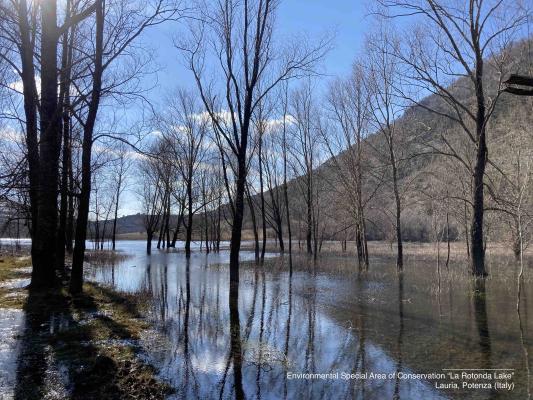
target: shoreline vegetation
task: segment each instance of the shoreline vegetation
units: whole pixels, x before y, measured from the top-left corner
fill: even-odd
[[[403,243],[405,255],[418,255],[437,256],[437,242],[415,242],[407,241]],[[346,250],[343,251],[342,241],[324,241],[320,254],[324,255],[331,252],[357,256],[356,249],[356,242],[350,240],[346,242]],[[396,250],[396,242],[377,240],[368,240],[368,250],[370,256],[385,256],[392,255]],[[498,242],[492,241],[486,245],[486,256],[492,256],[497,255],[514,256],[513,250],[507,241]],[[452,241],[450,244],[450,257],[454,258],[467,258],[468,256],[466,244],[461,241]],[[116,239],[122,241],[127,240],[146,241],[146,233],[133,233],[131,234],[121,234],[117,235]],[[254,247],[253,238],[243,232],[243,242],[241,248],[244,251],[253,251]],[[270,252],[281,252],[275,238],[268,238],[266,244],[265,251]],[[293,239],[293,250],[295,253],[300,252],[305,252],[305,240],[301,240],[300,247],[297,239]],[[447,247],[446,242],[440,241],[440,255],[446,257]],[[533,246],[529,246],[523,250],[525,256],[533,254]],[[200,243],[202,238],[193,238],[192,242]],[[229,248],[229,240],[228,238],[225,246],[221,244],[221,248]],[[171,248],[166,251],[179,251],[183,249]],[[88,249],[88,253],[95,250]],[[107,243],[103,249],[108,248]]]
[[[38,399],[52,392],[57,394],[64,393],[77,399],[94,399],[98,398],[115,399],[129,398],[134,399],[165,399],[172,391],[171,387],[157,378],[157,371],[139,357],[139,339],[151,326],[141,315],[140,308],[146,306],[140,297],[120,292],[93,282],[84,283],[83,293],[75,296],[70,295],[66,286],[58,290],[31,294],[26,286],[20,286],[19,282],[30,282],[30,256],[14,256],[0,255],[0,310],[18,310],[24,313],[23,322],[18,339],[21,344],[21,353],[17,358],[16,373],[15,398]],[[59,372],[56,378],[53,372]]]

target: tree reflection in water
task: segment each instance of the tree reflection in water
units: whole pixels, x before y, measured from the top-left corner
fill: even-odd
[[[239,298],[238,299],[239,291],[238,284],[230,284],[229,300],[230,326],[230,339],[231,358],[233,361],[233,368],[234,382],[235,398],[239,400],[244,398],[244,394],[242,380],[242,351],[241,346],[240,323],[238,302]]]
[[[128,269],[118,264],[113,275],[118,287],[132,292],[149,286],[154,307],[151,313],[155,329],[144,342],[146,356],[160,371],[161,376],[177,389],[176,398],[353,398],[357,399],[410,398],[438,399],[447,397],[435,389],[432,382],[390,380],[290,379],[287,374],[340,372],[417,373],[438,371],[445,366],[483,367],[494,363],[494,333],[489,331],[486,294],[482,285],[477,287],[478,295],[471,297],[470,279],[452,282],[448,274],[442,276],[440,299],[430,289],[436,287],[423,281],[428,276],[409,269],[399,276],[391,266],[391,274],[384,274],[388,267],[376,265],[375,270],[352,275],[325,273],[322,262],[298,265],[304,261],[296,259],[294,273],[290,274],[282,258],[275,269],[268,261],[264,266],[242,265],[239,291],[229,286],[225,253],[208,255],[193,254],[189,262],[179,252],[161,257],[153,253],[147,269]],[[110,271],[95,278],[110,283]],[[525,344],[529,331],[524,323]],[[137,280],[135,273],[144,274],[144,279]],[[463,354],[471,354],[474,358],[470,362]],[[242,255],[253,260],[254,253]],[[136,265],[148,265],[145,259]]]
[[[402,360],[403,362],[402,350],[404,327],[404,275],[402,271],[398,271],[398,309],[399,325],[397,342],[396,359],[396,375],[394,391],[393,399],[398,400],[400,399],[400,383],[399,374],[402,370]],[[439,292],[440,290],[440,275],[439,277]]]

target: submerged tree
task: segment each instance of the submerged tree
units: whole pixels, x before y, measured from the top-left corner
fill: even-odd
[[[230,285],[237,285],[239,280],[238,267],[244,211],[244,203],[249,157],[249,142],[252,126],[252,117],[267,94],[281,82],[303,74],[310,74],[326,50],[327,43],[321,42],[313,48],[304,43],[277,48],[274,32],[275,17],[278,1],[272,0],[254,0],[242,2],[226,0],[215,2],[202,2],[198,8],[197,16],[191,26],[189,38],[177,45],[186,57],[188,65],[193,74],[204,105],[213,125],[218,142],[229,149],[228,153],[221,152],[223,157],[230,156],[234,174],[234,193],[231,200],[232,218],[232,226],[230,250]],[[215,58],[216,75],[222,77],[224,84],[220,87],[213,85],[206,71],[205,62],[206,58]]]
[[[386,26],[382,24],[373,36],[367,40],[366,51],[366,60],[367,78],[366,85],[369,98],[371,123],[378,133],[384,139],[386,156],[390,170],[390,177],[392,192],[394,199],[393,223],[397,247],[397,269],[401,271],[403,267],[403,247],[401,217],[402,207],[402,201],[400,185],[400,168],[401,158],[399,154],[399,133],[398,120],[405,109],[404,104],[400,101],[401,97],[397,87],[401,77],[400,64],[393,55],[399,43],[393,32]]]
[[[289,110],[293,123],[289,132],[291,145],[289,149],[291,156],[291,162],[294,175],[298,176],[296,183],[299,192],[305,206],[305,217],[304,215],[306,248],[308,254],[313,254],[316,259],[319,248],[319,233],[320,213],[319,194],[321,190],[320,173],[317,169],[322,161],[321,142],[321,118],[311,84],[308,83],[301,88],[294,91],[291,98]]]
[[[470,150],[467,157],[463,157],[458,149],[443,136],[439,152],[462,163],[472,176],[473,186],[471,195],[472,217],[470,233],[472,275],[481,277],[486,275],[484,238],[485,180],[488,157],[487,135],[489,124],[503,87],[502,82],[512,61],[509,57],[509,49],[520,30],[527,22],[527,11],[519,1],[506,0],[453,1],[449,2],[429,0],[379,0],[380,4],[386,8],[385,17],[412,16],[415,20],[415,30],[411,25],[407,46],[397,49],[394,54],[406,68],[405,79],[409,81],[415,93],[404,93],[406,97],[420,107],[438,116],[449,119],[460,128],[470,142]],[[440,101],[431,103],[422,101],[417,96],[420,92],[424,98],[430,92]],[[491,83],[486,75],[491,72],[496,74],[495,79]],[[473,99],[466,94],[473,93]]]
[[[366,90],[365,80],[367,77],[361,65],[355,65],[349,78],[336,80],[331,86],[327,97],[328,101],[330,118],[333,122],[332,129],[323,133],[324,141],[331,157],[336,171],[340,178],[340,184],[343,189],[342,193],[348,197],[348,206],[353,220],[359,269],[368,269],[369,264],[366,234],[365,210],[365,204],[373,196],[364,193],[363,148],[365,139],[369,132],[370,104],[369,94]]]
[[[128,173],[132,165],[132,161],[129,157],[124,143],[121,143],[118,147],[118,153],[116,159],[113,164],[113,174],[115,178],[114,203],[114,212],[112,232],[112,250],[115,250],[116,246],[116,240],[117,222],[120,205],[120,200],[127,183]]]
[[[191,92],[180,90],[176,97],[170,100],[168,110],[159,116],[160,128],[164,137],[164,141],[172,151],[172,156],[175,161],[178,172],[185,188],[185,206],[187,213],[186,217],[183,221],[186,231],[185,253],[188,258],[191,253],[191,246],[194,215],[204,208],[201,185],[200,171],[203,163],[207,162],[208,151],[206,140],[206,136],[210,127],[209,117],[204,113],[199,101]]]

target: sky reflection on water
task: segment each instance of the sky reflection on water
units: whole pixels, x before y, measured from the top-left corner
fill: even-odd
[[[88,278],[138,296],[147,304],[145,318],[154,326],[143,334],[141,357],[156,367],[160,376],[175,388],[174,399],[195,398],[329,399],[334,398],[357,399],[525,399],[531,392],[530,360],[533,322],[529,315],[533,298],[531,279],[532,260],[528,257],[519,314],[516,308],[516,264],[505,258],[491,258],[491,273],[487,281],[475,281],[468,275],[465,265],[457,263],[438,273],[434,260],[407,257],[404,274],[396,274],[393,258],[372,258],[369,272],[358,273],[355,260],[348,255],[330,254],[314,263],[305,256],[295,255],[294,274],[290,277],[285,260],[276,254],[269,254],[264,267],[253,265],[253,252],[243,251],[238,295],[229,285],[228,252],[206,254],[196,251],[188,261],[183,252],[154,251],[151,256],[146,256],[144,243],[140,241],[119,241],[118,247],[123,256],[109,258],[89,257],[95,262],[86,270]],[[2,336],[0,353],[0,398],[10,398],[14,386],[21,387],[14,370],[30,372],[41,367],[32,361],[32,331],[19,340],[26,327],[22,312],[6,310],[0,317]],[[414,374],[443,373],[445,368],[504,369],[512,371],[513,391],[478,389],[438,390],[434,385],[450,381],[398,379],[398,373]],[[287,373],[339,373],[338,379],[290,379]],[[49,321],[33,321],[35,331],[51,329],[65,322],[65,317],[53,318]],[[56,394],[69,386],[60,379],[47,379]],[[387,379],[362,379],[364,373],[386,374]],[[360,374],[360,379],[342,380],[342,373]]]

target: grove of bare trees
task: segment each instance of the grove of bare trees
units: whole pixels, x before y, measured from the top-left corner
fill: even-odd
[[[101,250],[108,239],[116,249],[119,214],[129,187],[136,195],[149,255],[157,238],[157,248],[174,249],[181,238],[188,258],[196,245],[208,252],[220,250],[221,242],[229,240],[231,285],[239,286],[239,255],[243,239],[253,239],[257,261],[263,261],[269,245],[292,256],[295,241],[314,260],[329,242],[341,241],[343,252],[352,240],[359,270],[370,267],[369,240],[390,241],[399,271],[404,267],[403,245],[407,241],[435,241],[440,261],[440,242],[447,242],[446,266],[450,257],[450,241],[464,240],[473,276],[486,276],[485,255],[488,241],[507,241],[519,260],[531,239],[533,204],[530,163],[532,152],[530,99],[506,93],[505,79],[511,74],[528,74],[532,70],[526,5],[512,0],[445,1],[423,0],[381,0],[373,4],[374,26],[348,75],[332,78],[321,73],[321,63],[333,44],[331,38],[293,41],[280,38],[276,29],[277,0],[200,0],[184,5],[171,0],[125,3],[121,0],[53,1],[2,0],[0,4],[0,149],[0,205],[10,224],[22,222],[32,240],[32,289],[56,287],[71,256],[70,291],[81,293],[87,234]],[[146,29],[163,23],[176,24],[175,59],[185,65],[193,79],[189,87],[176,79],[176,89],[163,92],[161,104],[147,104],[139,79],[151,71],[150,52],[139,42]],[[134,103],[144,109],[135,124],[126,126],[120,113]]]

